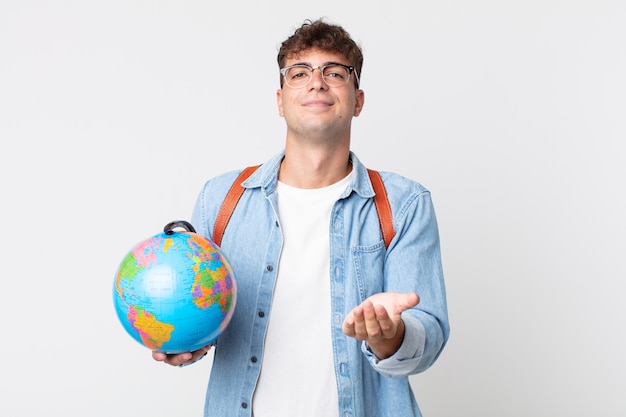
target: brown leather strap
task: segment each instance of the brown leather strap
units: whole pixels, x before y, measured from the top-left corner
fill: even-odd
[[[246,179],[261,165],[256,166],[250,166],[244,169],[233,183],[230,188],[218,213],[215,222],[213,232],[213,242],[220,246],[225,229],[238,202],[245,189],[241,184]]]
[[[375,195],[374,200],[385,245],[388,248],[395,234],[395,231],[393,226],[392,213],[385,187],[379,172],[374,170],[368,169],[368,173],[374,189]]]
[[[245,189],[241,184],[246,179],[257,169],[260,165],[246,167],[239,175],[230,188],[218,213],[214,226],[213,233],[213,241],[220,247],[225,229],[238,202]],[[392,213],[383,181],[378,171],[368,169],[368,173],[374,189],[375,195],[374,200],[379,220],[385,246],[388,247],[395,234],[392,217]]]

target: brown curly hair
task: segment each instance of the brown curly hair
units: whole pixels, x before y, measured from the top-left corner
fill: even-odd
[[[361,49],[354,40],[350,37],[349,33],[340,26],[324,22],[322,18],[314,21],[306,20],[300,27],[296,29],[292,35],[282,42],[278,53],[277,60],[279,68],[283,68],[287,59],[295,56],[304,51],[315,48],[325,52],[336,53],[343,55],[355,69],[357,76],[353,77],[355,85],[355,88],[359,88],[359,80],[363,63],[363,54]],[[280,81],[281,89],[283,84],[283,80],[281,75]]]

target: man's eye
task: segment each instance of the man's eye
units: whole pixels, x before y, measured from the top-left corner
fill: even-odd
[[[292,68],[289,73],[290,77],[290,78],[295,79],[306,77],[308,77],[309,72],[311,72],[306,68]]]
[[[325,75],[325,77],[341,79],[345,79],[348,75],[348,73],[346,69],[342,67],[336,66],[332,66],[334,67],[329,67],[325,69],[324,77]]]

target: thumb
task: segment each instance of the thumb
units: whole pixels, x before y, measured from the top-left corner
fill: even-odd
[[[415,306],[419,303],[420,299],[418,295],[414,292],[410,293],[406,293],[401,295],[403,299],[399,303],[402,307],[402,311],[411,308]]]

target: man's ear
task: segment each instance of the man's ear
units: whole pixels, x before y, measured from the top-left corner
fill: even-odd
[[[361,112],[364,105],[364,91],[357,88],[356,93],[356,98],[355,103],[354,114],[353,112],[354,117],[358,117]]]
[[[279,114],[282,117],[284,117],[284,115],[282,103],[282,89],[278,89],[276,93],[276,97]]]

